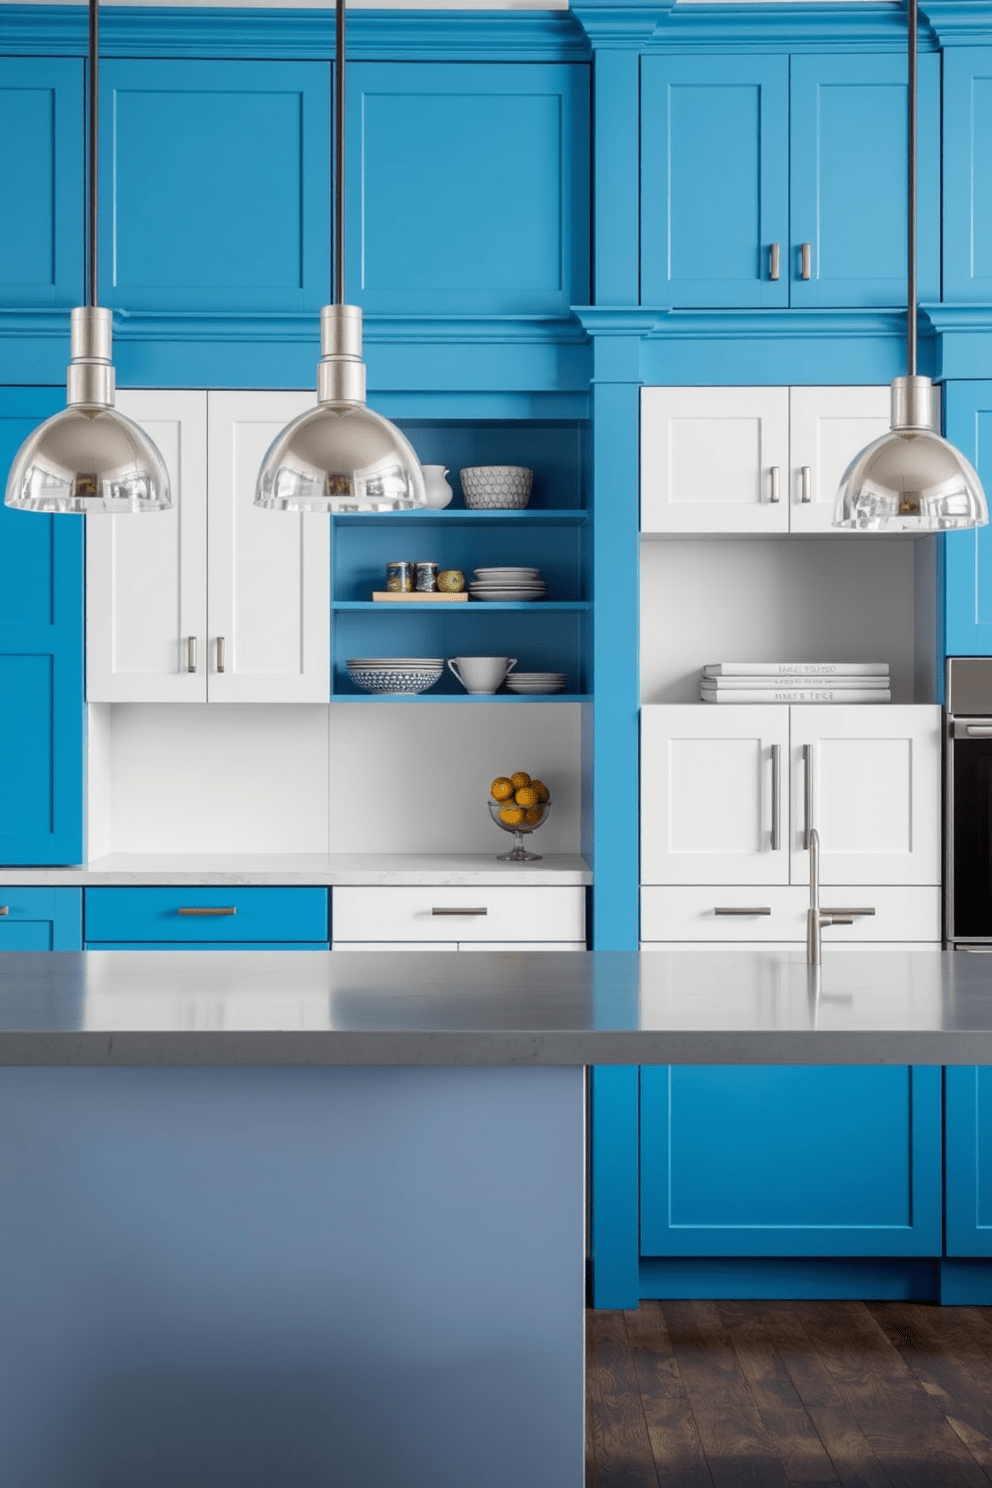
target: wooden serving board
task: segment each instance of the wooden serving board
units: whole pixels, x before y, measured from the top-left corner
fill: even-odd
[[[464,602],[468,601],[469,595],[467,591],[456,593],[434,592],[413,592],[373,591],[372,596],[373,601],[380,602],[419,603],[441,603]]]

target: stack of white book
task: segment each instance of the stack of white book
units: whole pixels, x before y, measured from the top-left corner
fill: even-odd
[[[703,701],[717,703],[881,703],[891,701],[889,665],[883,662],[830,663],[725,662],[705,666],[700,681],[700,696]]]

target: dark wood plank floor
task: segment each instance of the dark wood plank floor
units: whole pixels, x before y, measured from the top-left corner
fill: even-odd
[[[992,1483],[992,1309],[884,1303],[824,1302],[644,1301],[637,1311],[587,1313],[587,1488],[893,1488],[988,1488]]]

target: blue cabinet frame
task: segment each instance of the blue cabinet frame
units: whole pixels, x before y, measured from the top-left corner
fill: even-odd
[[[967,531],[946,534],[944,541],[944,589],[945,655],[992,655],[992,525]],[[947,438],[975,465],[987,492],[992,488],[992,383],[992,379],[948,383],[945,388],[945,427]]]

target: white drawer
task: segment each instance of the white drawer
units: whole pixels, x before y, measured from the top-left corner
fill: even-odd
[[[390,942],[346,941],[334,940],[330,949],[337,951],[395,951],[428,952],[434,951],[445,952],[456,952],[458,947],[456,942]]]
[[[805,941],[809,890],[801,886],[757,888],[737,885],[728,887],[646,886],[641,889],[641,939],[645,942],[780,942]],[[824,928],[824,942],[936,942],[941,938],[941,896],[939,887],[899,886],[821,887],[821,910],[873,908],[874,915],[854,916],[852,925],[838,925]]]
[[[586,951],[586,942],[533,941],[508,941],[506,942],[460,942],[458,949],[464,951],[519,952],[557,951],[568,952]]]
[[[333,889],[332,903],[333,938],[336,945],[345,941],[384,942],[438,941],[467,942],[585,942],[585,892],[581,886],[451,886],[348,886]]]

